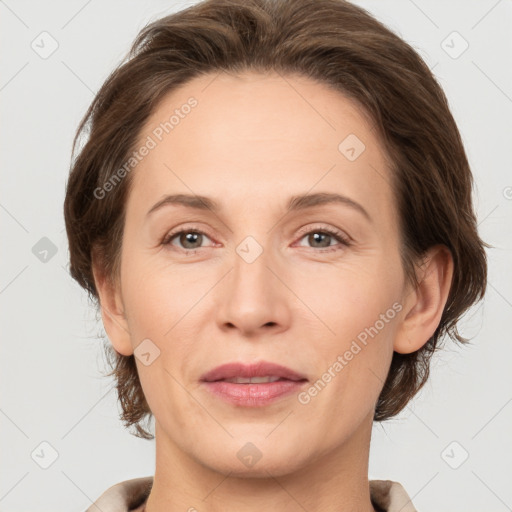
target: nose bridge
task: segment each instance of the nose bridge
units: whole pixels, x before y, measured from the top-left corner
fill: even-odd
[[[274,252],[271,247],[271,233],[266,233],[262,230],[259,235],[247,235],[236,245],[231,261],[232,269],[226,277],[226,281],[222,290],[223,298],[221,302],[222,306],[218,311],[218,320],[222,325],[231,324],[246,332],[257,329],[267,324],[283,323],[282,313],[285,312],[283,290],[274,274],[277,263]]]
[[[251,296],[257,298],[262,293],[271,291],[272,285],[271,281],[274,277],[268,267],[272,265],[272,251],[270,245],[270,235],[247,235],[235,248],[235,253],[233,259],[233,270],[231,278],[231,286],[235,288],[233,291],[241,297],[250,298]]]
[[[258,201],[258,197],[257,193],[252,199],[247,198],[238,222],[234,227],[234,236],[237,241],[234,249],[233,262],[234,266],[232,280],[250,282],[254,285],[260,285],[272,278],[272,273],[267,267],[276,265],[272,261],[275,256],[273,249],[274,244],[272,240],[276,233],[275,229],[269,230],[272,220],[266,211],[257,205],[262,203]],[[256,203],[252,202],[256,199]]]

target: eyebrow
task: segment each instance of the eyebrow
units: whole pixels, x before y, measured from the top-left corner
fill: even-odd
[[[364,207],[349,197],[335,193],[320,192],[319,193],[296,195],[289,198],[286,208],[286,212],[298,211],[318,206],[330,204],[342,204],[348,206],[362,214],[371,223],[372,219]],[[209,210],[215,213],[219,213],[221,209],[220,204],[212,198],[204,196],[184,194],[174,194],[170,195],[166,195],[153,206],[146,215],[147,217],[154,212],[166,206],[172,205],[176,205],[199,210]]]

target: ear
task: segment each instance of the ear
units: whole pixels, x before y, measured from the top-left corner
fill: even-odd
[[[134,351],[131,342],[130,333],[124,312],[124,307],[119,287],[115,284],[103,274],[93,262],[93,272],[95,284],[99,297],[103,324],[108,337],[112,345],[119,354],[127,356],[132,355]]]
[[[419,282],[417,289],[408,292],[404,299],[404,310],[401,324],[398,328],[394,343],[394,351],[403,354],[415,352],[425,345],[432,336],[439,325],[441,318],[450,290],[454,267],[452,255],[448,248],[443,245],[436,245],[429,250],[420,269]]]

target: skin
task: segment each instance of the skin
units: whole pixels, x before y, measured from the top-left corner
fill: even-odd
[[[155,418],[156,462],[154,484],[145,509],[149,512],[188,510],[191,506],[204,512],[257,511],[373,511],[368,487],[368,461],[373,412],[394,352],[408,353],[418,350],[434,334],[446,302],[453,271],[453,260],[445,246],[432,247],[418,273],[421,285],[415,290],[406,282],[399,254],[398,216],[385,150],[364,113],[342,94],[304,77],[249,72],[236,76],[223,73],[199,77],[166,95],[140,133],[140,143],[192,95],[199,103],[136,167],[128,201],[121,261],[120,283],[113,285],[94,267],[105,329],[114,348],[122,355],[131,355],[143,339],[150,339],[161,353],[148,367],[136,359],[143,390]],[[238,407],[209,394],[199,380],[203,373],[225,362],[270,360],[308,376],[306,389],[319,379],[365,328],[373,325],[396,302],[402,308],[307,405],[294,394],[262,408]],[[328,204],[286,214],[285,205],[291,195],[335,191],[362,205],[372,220],[345,204]],[[147,211],[165,195],[178,193],[210,196],[222,205],[218,213],[171,204],[147,216]],[[352,162],[337,147],[350,134],[355,134],[367,148]],[[252,236],[264,251],[250,264],[235,251],[247,236]],[[249,441],[257,447],[262,457],[252,468],[242,464],[236,453]],[[167,234],[180,229],[205,231],[204,237],[176,236],[168,246],[161,244]],[[326,228],[335,229],[352,241],[348,247],[329,234],[312,236]]]

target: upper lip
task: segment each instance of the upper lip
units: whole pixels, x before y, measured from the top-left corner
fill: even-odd
[[[247,364],[236,362],[224,364],[213,369],[202,375],[200,379],[202,381],[210,382],[239,377],[243,377],[248,378],[253,377],[276,376],[294,381],[307,380],[305,376],[286,367],[270,362],[262,361],[257,363]]]

